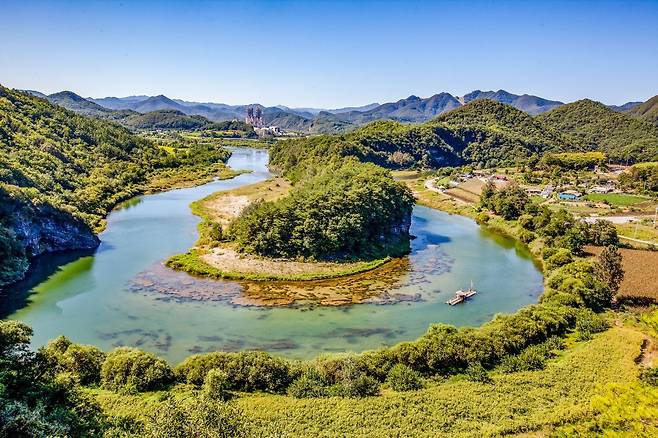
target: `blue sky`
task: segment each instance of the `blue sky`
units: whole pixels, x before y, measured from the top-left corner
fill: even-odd
[[[49,93],[66,89],[92,97],[165,94],[174,98],[235,104],[257,102],[270,105],[337,107],[395,100],[414,94],[424,97],[443,91],[460,96],[475,89],[500,89],[568,101],[587,97],[613,104],[646,99],[658,93],[658,0],[623,2],[450,1],[418,2],[293,1],[249,2],[169,1],[55,1],[41,2],[0,0],[0,83],[8,87],[34,89]]]

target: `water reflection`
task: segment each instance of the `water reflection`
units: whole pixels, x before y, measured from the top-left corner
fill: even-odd
[[[10,286],[0,289],[0,318],[4,318],[16,311],[32,303],[30,297],[33,293],[33,289],[39,284],[47,282],[57,273],[61,273],[64,277],[57,277],[57,281],[66,281],[66,277],[74,276],[91,269],[93,262],[93,254],[97,251],[94,249],[69,251],[46,254],[32,259],[30,267],[24,279]]]

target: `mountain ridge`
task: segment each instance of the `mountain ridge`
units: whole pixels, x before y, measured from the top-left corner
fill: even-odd
[[[259,107],[262,112],[264,126],[276,126],[284,130],[312,134],[322,134],[343,133],[377,120],[392,120],[404,123],[424,123],[452,110],[460,108],[474,101],[486,99],[509,105],[533,116],[544,114],[566,105],[562,102],[528,94],[518,95],[501,89],[496,91],[475,90],[462,96],[455,96],[444,91],[425,98],[414,95],[392,102],[334,109],[304,108],[293,108],[281,105],[269,107],[255,103],[246,105],[231,105],[220,103],[187,101],[180,99],[172,99],[164,95],[150,96],[139,95],[126,97],[82,98],[71,92],[56,93],[45,98],[69,109],[93,116],[120,119],[134,114],[113,113],[109,111],[131,111],[144,114],[153,111],[177,111],[187,116],[201,116],[213,122],[221,121],[244,120],[249,107]],[[636,107],[632,101],[621,106],[608,106],[612,110],[625,113]],[[33,94],[39,92],[33,91],[26,91]]]
[[[658,94],[645,102],[641,103],[626,111],[626,113],[632,116],[644,119],[649,121],[655,124],[658,124]]]

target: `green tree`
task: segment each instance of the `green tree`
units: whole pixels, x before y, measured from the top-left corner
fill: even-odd
[[[624,270],[622,264],[622,257],[617,246],[609,245],[604,248],[598,257],[595,267],[595,273],[597,277],[609,287],[611,292],[614,294],[618,291],[624,276]]]

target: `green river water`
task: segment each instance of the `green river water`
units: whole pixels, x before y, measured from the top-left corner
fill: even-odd
[[[272,308],[236,306],[224,297],[240,295],[243,285],[233,282],[198,279],[166,269],[161,263],[171,255],[186,251],[196,241],[199,218],[191,214],[189,204],[214,192],[260,181],[269,177],[266,150],[234,149],[229,165],[233,168],[252,171],[229,180],[215,181],[201,186],[139,197],[122,205],[109,215],[107,229],[100,236],[102,243],[94,253],[57,254],[38,258],[25,281],[4,290],[1,298],[3,316],[24,321],[34,328],[33,345],[38,346],[63,333],[75,342],[93,344],[107,350],[122,345],[136,346],[155,353],[174,363],[193,353],[220,350],[260,349],[290,357],[305,358],[324,352],[361,351],[416,338],[434,321],[460,325],[480,325],[501,312],[511,312],[536,301],[542,290],[542,276],[527,251],[512,240],[482,229],[469,219],[418,206],[414,209],[411,232],[415,237],[407,265],[386,280],[386,293],[393,297],[402,297],[385,304],[363,304],[335,307],[305,305]],[[444,303],[455,291],[468,286],[472,280],[480,293],[467,303],[452,307]],[[182,299],[175,294],[180,288],[187,292]],[[197,290],[204,299],[193,299]]]

